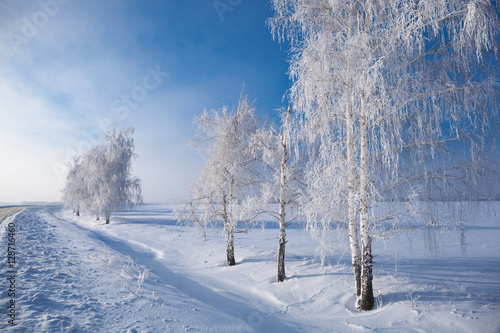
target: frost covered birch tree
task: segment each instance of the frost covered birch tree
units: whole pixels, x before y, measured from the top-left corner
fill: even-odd
[[[133,177],[131,173],[132,169],[132,160],[136,157],[134,141],[132,137],[134,130],[133,128],[128,128],[123,130],[117,131],[113,129],[106,134],[106,143],[103,148],[105,152],[105,161],[104,166],[101,170],[101,184],[99,193],[100,201],[100,208],[106,220],[106,223],[109,223],[111,213],[125,209],[131,209],[134,205],[142,202],[141,187],[141,180],[137,177]]]
[[[100,218],[102,211],[102,195],[104,184],[104,170],[106,167],[106,157],[105,150],[103,145],[98,145],[93,147],[83,155],[82,160],[83,173],[85,181],[84,182],[86,196],[83,199],[83,205],[86,211],[92,213],[95,217],[96,221],[100,220]]]
[[[289,217],[297,214],[298,208],[298,200],[302,184],[302,168],[300,156],[298,151],[299,145],[293,132],[296,127],[292,124],[291,113],[291,106],[287,111],[281,110],[281,125],[272,125],[268,128],[260,128],[253,137],[250,149],[255,155],[259,156],[269,173],[269,179],[263,181],[262,191],[257,192],[257,197],[246,202],[247,211],[251,211],[253,215],[263,214],[272,216],[278,221],[279,227],[278,258],[278,265],[277,274],[278,282],[283,282],[286,278],[285,266],[286,228],[295,217]]]
[[[205,111],[199,116],[195,117],[194,122],[198,128],[197,132],[190,144],[196,147],[199,152],[203,157],[203,165],[198,179],[191,188],[191,199],[184,211],[179,212],[179,219],[187,219],[193,221],[204,229],[208,226],[213,225],[218,226],[222,221],[226,242],[226,253],[228,266],[235,266],[234,243],[235,234],[238,230],[238,222],[249,222],[243,213],[241,202],[251,192],[258,182],[258,165],[256,159],[247,149],[251,138],[259,126],[259,121],[255,114],[255,109],[242,94],[237,109],[230,111],[225,107],[219,110]]]
[[[97,221],[103,213],[107,224],[109,223],[111,212],[127,209],[131,209],[133,205],[142,203],[140,179],[131,175],[132,167],[132,159],[137,156],[134,152],[135,147],[132,136],[133,132],[132,127],[120,131],[112,130],[106,133],[106,143],[93,147],[81,157],[76,158],[69,171],[65,188],[63,192],[63,199],[67,207],[79,212],[82,207],[96,216]]]
[[[63,201],[65,204],[66,208],[73,210],[76,216],[80,216],[80,211],[83,207],[84,203],[84,199],[86,196],[86,190],[84,174],[84,170],[81,162],[79,157],[75,157],[73,161],[69,165],[69,171],[66,178],[66,185],[63,191]]]
[[[401,212],[408,210],[416,199],[468,199],[475,198],[487,172],[483,157],[489,142],[487,138],[498,118],[498,86],[496,60],[498,31],[498,5],[492,1],[458,0],[394,0],[271,0],[275,15],[269,21],[273,34],[281,41],[290,40],[293,54],[290,64],[290,73],[294,82],[290,92],[290,99],[303,118],[303,135],[310,142],[317,142],[324,155],[320,165],[312,164],[311,178],[333,177],[331,192],[319,185],[319,192],[311,193],[313,199],[326,193],[333,199],[324,201],[326,205],[336,204],[323,212],[340,219],[345,218],[348,230],[357,295],[357,307],[365,311],[374,308],[371,240],[378,235],[388,234],[394,228],[402,228],[397,222],[388,228],[378,222],[393,219]],[[395,194],[405,202],[402,209],[376,215],[376,203],[394,198]],[[345,207],[346,213],[339,212],[339,207]]]

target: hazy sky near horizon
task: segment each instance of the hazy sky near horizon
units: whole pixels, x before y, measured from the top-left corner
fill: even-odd
[[[218,109],[225,105],[231,106],[237,103],[243,83],[249,99],[253,101],[260,115],[271,114],[286,102],[282,98],[290,84],[287,73],[287,52],[275,42],[265,22],[272,14],[267,1],[244,0],[136,1],[97,1],[57,0],[25,1],[3,0],[0,6],[0,202],[41,201],[59,201],[64,183],[64,167],[71,158],[103,140],[103,130],[112,126],[119,128],[134,127],[137,158],[134,162],[134,174],[142,178],[144,199],[148,202],[161,202],[179,197],[196,175],[201,161],[196,152],[185,146],[194,133],[193,117],[205,109]]]

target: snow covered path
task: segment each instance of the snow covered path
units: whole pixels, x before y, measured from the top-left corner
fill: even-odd
[[[242,331],[251,331],[251,325],[245,321],[250,313],[255,313],[256,309],[237,299],[226,297],[223,293],[214,291],[191,279],[187,276],[176,273],[158,262],[158,251],[150,250],[141,251],[125,242],[91,231],[93,237],[102,242],[118,253],[132,258],[142,266],[146,267],[155,276],[154,283],[147,288],[148,292],[153,291],[159,296],[152,299],[157,302],[161,297],[162,303],[175,299],[185,299],[188,303],[185,310],[187,314],[174,312],[174,316],[178,315],[186,324],[184,328],[193,328],[191,324],[201,320],[200,325],[197,330],[202,331],[212,330],[233,332]],[[276,318],[269,317],[266,321],[266,328],[274,332],[295,332],[295,329]],[[201,317],[193,321],[189,312],[194,312],[194,316]],[[168,297],[164,297],[166,289],[173,294],[166,293]],[[136,242],[131,242],[139,246],[144,244]],[[170,318],[171,313],[163,312]],[[199,308],[203,308],[203,313],[199,313]]]
[[[125,243],[53,216],[54,209],[29,208],[5,222],[13,220],[16,224],[18,257],[16,283],[16,326],[8,325],[5,314],[0,325],[0,331],[25,332],[124,332],[131,330],[152,332],[185,331],[251,331],[253,327],[244,320],[252,310],[248,305],[224,297],[184,277],[178,275],[156,262],[152,253],[137,251]],[[267,324],[289,331],[294,330],[276,320],[271,320]],[[152,270],[145,286],[141,284],[140,274],[148,271],[144,269]],[[7,267],[6,258],[2,256],[1,267]],[[1,304],[6,304],[7,296],[4,291]],[[5,244],[5,231],[2,227],[2,240]],[[5,281],[5,273],[1,281]]]
[[[76,217],[59,207],[32,207],[7,218],[0,229],[1,316],[0,332],[329,332],[403,331],[408,332],[498,332],[500,327],[500,227],[496,217],[486,218],[468,229],[468,257],[462,257],[459,245],[448,246],[435,258],[429,257],[415,233],[411,252],[403,239],[395,239],[378,245],[374,284],[378,298],[377,308],[371,312],[359,313],[354,308],[354,293],[348,256],[331,258],[332,266],[321,267],[316,260],[316,249],[307,234],[299,229],[289,229],[287,253],[287,281],[277,284],[276,272],[277,229],[255,230],[247,234],[238,234],[236,241],[236,267],[225,267],[224,239],[221,234],[209,231],[206,242],[196,236],[195,228],[176,226],[169,206],[144,206],[136,211],[113,215],[110,226],[86,216]],[[6,254],[9,222],[16,226],[15,297],[8,296],[8,260]],[[9,324],[6,308],[11,299],[15,300],[15,327]]]

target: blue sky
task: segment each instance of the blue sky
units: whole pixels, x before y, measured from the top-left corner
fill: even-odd
[[[104,129],[111,123],[118,128],[134,126],[137,157],[134,163],[134,173],[143,179],[144,200],[157,202],[173,199],[185,193],[186,186],[195,178],[201,161],[195,152],[186,147],[186,142],[194,135],[193,117],[205,109],[215,109],[236,104],[244,81],[245,92],[254,103],[260,115],[271,114],[285,103],[283,96],[290,85],[287,74],[287,52],[274,41],[265,22],[272,13],[266,0],[81,1],[77,0],[52,0],[30,1],[4,0],[0,4],[0,138],[0,202],[41,201],[59,201],[64,183],[63,167],[72,156],[85,151],[92,145],[101,141]]]
[[[191,119],[205,109],[216,109],[237,104],[243,81],[248,98],[253,101],[260,116],[269,115],[272,120],[278,107],[287,105],[283,97],[290,84],[287,73],[287,47],[274,42],[265,21],[273,14],[266,0],[167,0],[159,1],[39,0],[35,1],[1,0],[0,8],[0,203],[28,201],[59,201],[64,183],[64,167],[69,159],[103,140],[103,130],[110,126],[119,128],[134,127],[137,157],[134,163],[134,174],[142,178],[144,199],[148,202],[162,202],[177,198],[184,194],[189,183],[195,179],[201,162],[197,153],[185,146],[196,130]]]

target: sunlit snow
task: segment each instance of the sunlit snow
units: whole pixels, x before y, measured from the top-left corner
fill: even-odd
[[[177,332],[181,331],[218,332],[343,332],[356,331],[495,332],[500,328],[500,227],[497,222],[500,204],[491,205],[489,214],[481,213],[474,224],[466,228],[467,253],[463,257],[458,234],[437,235],[436,243],[447,244],[431,254],[421,231],[402,235],[385,242],[375,242],[376,257],[374,285],[377,303],[373,312],[359,312],[354,308],[355,294],[349,254],[345,244],[335,244],[335,237],[325,267],[320,266],[318,249],[308,233],[297,224],[288,230],[287,279],[279,284],[276,277],[277,225],[268,222],[265,229],[258,227],[245,234],[237,234],[235,246],[236,266],[226,266],[224,233],[209,229],[206,241],[197,234],[197,228],[177,225],[170,205],[139,206],[133,211],[113,215],[109,225],[94,221],[93,217],[85,215],[78,217],[58,206],[28,208],[4,221],[0,230],[0,249],[7,252],[7,223],[14,223],[17,229],[16,250],[20,255],[17,263],[16,296],[16,326],[9,325],[5,310],[0,322],[1,332]],[[7,256],[2,256],[0,263],[2,275],[2,306],[10,300],[5,291]]]

